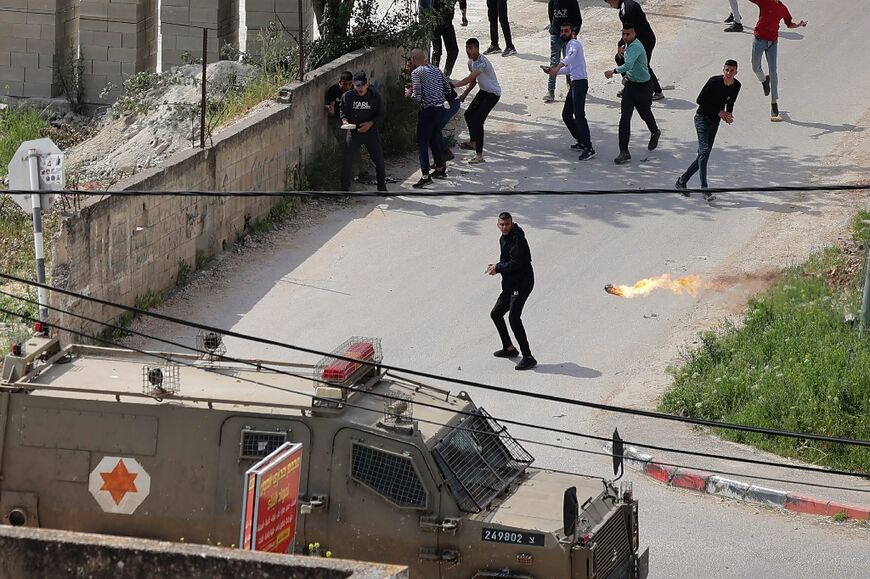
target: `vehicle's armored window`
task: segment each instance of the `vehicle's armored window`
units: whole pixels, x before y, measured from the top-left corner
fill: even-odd
[[[427,494],[411,457],[385,451],[353,442],[352,449],[352,479],[367,486],[391,502],[401,507],[425,509],[427,504]]]
[[[287,434],[284,432],[269,432],[250,430],[242,430],[240,445],[240,458],[245,459],[260,459],[264,458],[276,449],[287,440]]]
[[[434,447],[433,452],[437,464],[460,508],[467,512],[480,512],[489,502],[510,485],[533,461],[533,457],[524,449],[484,409],[478,408],[473,415],[465,418],[458,428],[454,429]]]

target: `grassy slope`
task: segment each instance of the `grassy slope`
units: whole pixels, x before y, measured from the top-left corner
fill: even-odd
[[[702,335],[699,348],[683,352],[684,364],[673,370],[674,384],[662,399],[661,409],[678,414],[774,428],[868,440],[870,436],[870,337],[843,321],[846,314],[859,312],[863,282],[863,260],[870,235],[867,224],[870,214],[865,212],[856,218],[853,244],[845,248],[830,248],[811,257],[804,265],[789,269],[771,290],[750,300],[742,327],[727,323],[718,331]],[[832,467],[870,471],[870,449],[723,431],[719,433],[728,439],[749,443],[772,452]]]

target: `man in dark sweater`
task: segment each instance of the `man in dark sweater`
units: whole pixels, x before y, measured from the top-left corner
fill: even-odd
[[[442,41],[446,54],[446,62],[443,70],[446,76],[450,76],[458,56],[459,50],[453,21],[455,16],[455,6],[458,1],[462,17],[461,26],[468,26],[467,13],[467,0],[439,0],[435,0],[434,7],[438,21],[433,33],[432,44],[432,63],[439,67],[442,54]]]
[[[701,187],[705,190],[708,186],[707,179],[707,164],[721,120],[730,125],[733,121],[733,110],[741,85],[735,78],[737,71],[737,62],[733,60],[727,60],[724,65],[723,74],[711,77],[702,89],[696,100],[699,107],[694,118],[699,143],[697,157],[683,175],[678,178],[675,186],[688,198],[687,183],[696,172],[700,171]],[[704,191],[704,197],[707,202],[714,200],[714,196],[710,192]]]
[[[491,313],[491,317],[497,328],[503,348],[493,353],[495,357],[506,358],[515,358],[521,353],[522,357],[515,370],[529,370],[536,366],[537,362],[531,353],[526,334],[521,318],[523,308],[534,286],[534,275],[531,263],[530,249],[522,229],[514,223],[510,213],[502,212],[498,217],[498,226],[501,232],[499,263],[487,265],[486,274],[493,275],[502,274],[502,290]],[[520,353],[513,345],[503,317],[509,313],[509,323],[520,348]]]
[[[377,187],[379,191],[386,191],[386,176],[382,149],[380,141],[379,130],[385,119],[385,106],[381,95],[369,86],[365,72],[358,72],[353,78],[354,89],[345,93],[341,101],[341,118],[344,126],[353,125],[342,159],[341,184],[342,191],[350,191],[352,160],[356,151],[364,145],[376,167]]]
[[[653,93],[652,100],[660,100],[664,98],[661,86],[657,77],[651,67],[651,61],[652,55],[656,42],[656,37],[647,19],[646,15],[640,5],[636,0],[605,0],[609,5],[619,10],[619,17],[622,23],[632,23],[634,27],[638,39],[644,47],[646,52],[649,69],[649,73],[653,83]]]
[[[548,0],[548,7],[550,46],[550,68],[555,67],[564,55],[567,42],[562,41],[560,30],[562,24],[569,23],[573,26],[574,31],[578,35],[582,24],[582,16],[578,0]],[[548,81],[548,88],[543,100],[547,102],[554,102],[554,98],[556,79],[552,76]]]

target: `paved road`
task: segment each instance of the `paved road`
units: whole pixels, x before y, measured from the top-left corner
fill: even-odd
[[[179,297],[165,311],[203,322],[328,350],[350,335],[382,335],[387,361],[420,369],[584,400],[652,407],[666,382],[663,371],[682,343],[764,284],[765,273],[803,256],[842,227],[853,197],[730,194],[713,207],[675,195],[649,197],[468,196],[441,200],[401,197],[345,205],[293,235],[281,234],[265,249],[227,260],[234,275],[200,294]],[[774,125],[768,121],[768,105],[749,66],[751,35],[721,33],[727,3],[705,0],[678,5],[665,1],[646,3],[660,40],[653,61],[663,84],[675,86],[654,110],[665,132],[660,150],[647,155],[641,124],[636,120],[632,165],[616,168],[610,160],[616,155],[617,85],[603,79],[619,29],[615,11],[586,2],[584,33],[592,79],[588,113],[599,159],[578,165],[559,117],[562,103],[542,104],[545,80],[536,65],[544,62],[549,40],[542,30],[543,4],[516,7],[513,17],[520,31],[517,57],[493,59],[506,93],[493,114],[485,166],[455,165],[446,187],[459,191],[668,186],[690,161],[696,144],[692,121],[694,96],[707,77],[719,72],[725,58],[738,58],[743,86],[733,127],[722,127],[711,164],[711,186],[800,183],[863,171],[846,152],[867,128],[866,107],[870,73],[858,65],[868,45],[862,27],[851,21],[851,11],[831,10],[826,3],[790,2],[795,16],[809,19],[810,27],[785,33],[780,46],[781,104],[787,122]],[[636,494],[642,499],[642,541],[652,548],[652,577],[863,577],[870,566],[867,530],[714,500],[636,480]],[[511,363],[490,357],[499,344],[487,314],[498,292],[498,280],[484,276],[484,266],[497,257],[496,214],[509,209],[526,230],[538,280],[524,318],[539,368],[518,376]],[[472,390],[473,397],[494,415],[602,434],[618,426],[626,438],[750,456],[759,454],[674,425],[596,413]],[[728,284],[729,290],[703,293],[699,299],[660,294],[628,302],[603,293],[605,283],[625,283],[664,272],[693,273]],[[530,446],[541,464],[606,476],[606,460]],[[231,355],[301,360],[291,353],[230,341]],[[598,450],[597,445],[514,428],[515,435]],[[691,460],[693,465],[802,478],[797,474]],[[484,7],[472,5],[470,32],[485,38]],[[869,503],[866,495],[825,491],[826,497]],[[412,165],[396,165],[393,171],[415,181]],[[174,337],[183,330],[144,326]],[[744,6],[746,21],[753,22],[756,7]]]

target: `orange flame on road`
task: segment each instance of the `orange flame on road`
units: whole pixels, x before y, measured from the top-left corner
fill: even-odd
[[[657,289],[666,289],[678,294],[687,293],[693,297],[697,296],[698,289],[711,286],[704,284],[698,275],[693,274],[672,279],[670,274],[662,274],[661,276],[643,279],[632,285],[606,285],[604,289],[609,294],[621,297],[630,298],[647,295]]]

